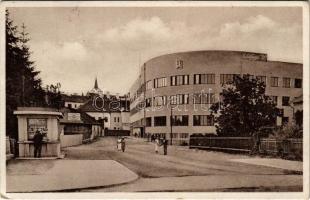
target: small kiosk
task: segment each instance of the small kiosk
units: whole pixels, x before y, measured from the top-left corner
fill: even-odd
[[[18,107],[14,114],[17,115],[18,121],[18,139],[19,153],[19,157],[24,158],[34,157],[34,148],[33,139],[34,135],[37,130],[44,134],[43,142],[41,154],[42,157],[61,157],[60,150],[60,131],[59,120],[62,116],[62,113],[54,109],[49,108],[37,107]]]

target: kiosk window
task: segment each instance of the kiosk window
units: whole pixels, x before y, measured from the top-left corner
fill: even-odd
[[[33,139],[34,135],[37,130],[41,131],[41,133],[46,134],[47,132],[47,119],[43,118],[31,118],[27,119],[27,126],[28,140],[29,140]]]

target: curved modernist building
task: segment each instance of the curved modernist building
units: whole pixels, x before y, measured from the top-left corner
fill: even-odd
[[[144,137],[148,134],[158,134],[165,135],[168,139],[172,136],[173,140],[180,142],[189,140],[189,134],[200,133],[204,134],[216,132],[213,118],[208,110],[209,106],[213,103],[218,101],[220,91],[221,92],[223,83],[232,80],[235,75],[240,75],[249,74],[254,77],[257,77],[266,83],[266,94],[271,96],[277,104],[279,108],[283,109],[283,117],[278,117],[277,121],[277,125],[293,121],[293,110],[290,103],[293,98],[302,95],[302,64],[273,61],[267,61],[267,54],[233,51],[194,51],[188,52],[177,53],[159,56],[145,62],[141,69],[140,75],[133,85],[130,90],[131,106],[130,104],[131,114],[130,118],[132,134],[136,134]]]

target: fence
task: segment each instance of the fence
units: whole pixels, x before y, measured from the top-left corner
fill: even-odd
[[[190,137],[189,146],[191,148],[211,149],[236,151],[251,152],[254,146],[254,140],[250,137]],[[291,157],[294,159],[301,160],[302,158],[303,147],[303,143],[302,139],[292,139],[280,140],[268,138],[261,138],[259,146],[259,153],[269,155],[277,155],[283,157]]]
[[[190,139],[189,144],[190,148],[198,148],[213,149],[226,150],[239,151],[243,151],[250,152],[253,147],[254,143],[252,138],[250,137],[190,137]]]
[[[104,136],[130,136],[130,131],[128,130],[105,130]]]
[[[296,157],[296,159],[302,159],[303,147],[303,143],[302,139],[288,139],[282,140],[272,139],[263,138],[260,142],[259,152],[263,154],[278,155],[283,156],[287,156],[292,155]]]

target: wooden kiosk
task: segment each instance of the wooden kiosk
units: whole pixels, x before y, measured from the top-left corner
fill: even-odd
[[[41,155],[43,157],[61,157],[60,150],[60,131],[59,120],[62,116],[62,113],[54,109],[49,108],[37,107],[18,107],[14,114],[17,115],[18,121],[18,137],[19,157],[24,158],[29,158],[34,157],[34,147],[32,139],[33,139],[34,135],[37,130],[41,131],[44,135],[42,148]]]

